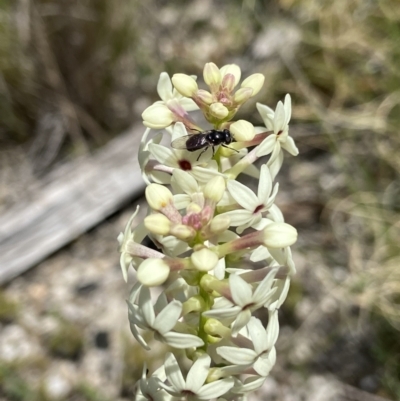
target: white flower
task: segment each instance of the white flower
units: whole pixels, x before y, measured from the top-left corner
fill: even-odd
[[[179,366],[173,354],[172,353],[168,353],[165,360],[165,370],[170,386],[160,382],[160,386],[166,390],[167,392],[175,397],[182,398],[193,401],[198,400],[208,400],[216,398],[228,392],[233,387],[234,383],[233,378],[226,378],[205,384],[210,368],[211,358],[205,354],[201,355],[194,363],[190,369],[185,380],[182,374]]]
[[[272,153],[268,163],[271,164],[277,159],[281,152],[281,148],[285,149],[291,154],[295,156],[298,154],[298,150],[294,142],[293,138],[289,136],[289,123],[291,115],[291,98],[288,94],[285,96],[284,105],[280,100],[278,103],[275,112],[270,108],[268,106],[257,103],[257,108],[264,122],[267,129],[273,131],[273,134],[269,135],[257,148],[256,155],[259,157]]]
[[[147,138],[151,130],[148,127],[143,135],[139,146],[138,155],[139,166],[141,171],[142,177],[146,184],[150,186],[150,182],[149,177],[156,183],[165,183],[169,181],[164,179],[166,174],[167,173],[153,170],[149,171],[148,166],[150,159],[151,154],[148,149],[149,145],[153,143],[159,144],[161,142],[163,135],[161,132],[149,140]]]
[[[137,328],[153,331],[155,338],[159,341],[167,344],[175,348],[182,349],[201,346],[205,344],[200,338],[194,335],[174,332],[173,330],[179,319],[182,311],[182,306],[181,302],[174,300],[168,304],[166,295],[162,292],[154,307],[151,300],[150,291],[147,287],[135,288],[135,292],[130,298],[128,302],[129,312],[129,319],[131,326],[131,330],[135,337],[147,351],[149,348],[143,339],[139,340],[140,336]],[[138,304],[135,303],[138,298]]]
[[[163,365],[158,369],[148,378],[146,372],[147,368],[145,363],[143,370],[141,379],[136,383],[137,391],[135,397],[135,401],[168,401],[172,400],[172,396],[164,390],[160,388],[159,381],[164,381],[166,378]]]
[[[238,226],[237,232],[240,234],[246,227],[251,227],[259,229],[257,225],[261,221],[263,213],[267,212],[273,204],[278,190],[278,183],[276,183],[272,192],[272,181],[268,166],[262,165],[261,170],[257,196],[246,186],[234,180],[229,180],[227,186],[230,194],[243,209],[238,209],[223,213],[231,218],[231,226]]]
[[[217,353],[222,357],[231,363],[238,365],[251,366],[257,374],[264,377],[268,375],[276,361],[276,351],[274,345],[277,339],[279,332],[278,312],[275,310],[269,313],[269,321],[266,330],[262,325],[261,321],[254,317],[251,318],[247,326],[252,345],[250,346],[243,338],[239,347],[224,346],[217,348]]]
[[[194,177],[190,174],[185,171],[179,169],[175,169],[172,175],[171,185],[174,190],[175,194],[173,200],[175,207],[180,210],[188,206],[192,202],[196,203],[202,208],[204,204],[204,195],[198,183]],[[180,193],[182,191],[185,193]]]
[[[191,174],[200,182],[206,182],[214,176],[217,175],[222,175],[218,171],[218,166],[216,161],[210,159],[212,152],[206,152],[198,161],[199,152],[190,152],[186,150],[173,150],[162,145],[153,143],[149,145],[149,150],[152,156],[162,165],[173,171],[173,169],[180,169]],[[185,126],[181,123],[176,123],[174,127],[174,133],[171,139],[176,139],[187,134]]]
[[[144,125],[150,128],[156,129],[160,129],[170,126],[174,121],[178,121],[187,115],[187,111],[197,110],[198,107],[193,100],[182,96],[177,90],[173,88],[169,75],[165,72],[161,72],[157,87],[157,92],[162,100],[156,102],[145,110],[142,115]]]
[[[134,262],[136,266],[142,260],[134,257],[129,253],[129,246],[132,242],[140,244],[143,240],[147,234],[147,232],[143,224],[138,225],[132,232],[131,228],[132,224],[139,211],[139,205],[136,210],[132,215],[127,224],[125,228],[124,233],[121,232],[118,236],[119,250],[121,254],[120,259],[120,263],[123,275],[125,281],[127,281],[127,275],[128,269],[132,262]]]
[[[216,306],[223,306],[222,308],[214,309],[203,313],[204,316],[220,319],[228,319],[235,318],[234,324],[232,326],[232,335],[235,335],[249,322],[253,312],[266,304],[267,300],[272,297],[272,296],[276,290],[272,286],[275,275],[278,269],[273,269],[259,284],[253,292],[253,287],[242,279],[239,275],[231,274],[229,278],[229,288],[230,286],[229,302],[216,303]]]

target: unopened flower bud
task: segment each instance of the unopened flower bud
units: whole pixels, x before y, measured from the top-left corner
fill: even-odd
[[[184,240],[188,240],[194,237],[196,233],[196,232],[192,227],[182,224],[177,224],[171,228],[170,233],[172,235],[179,239]]]
[[[191,261],[195,268],[200,271],[209,271],[213,269],[217,265],[218,261],[218,257],[215,253],[210,250],[206,248],[204,248],[200,250],[192,253],[191,257]]]
[[[205,90],[201,89],[200,89],[197,91],[196,98],[199,100],[203,103],[209,105],[212,103],[213,103],[214,99],[211,93]]]
[[[209,199],[217,203],[221,200],[226,188],[226,186],[224,178],[220,176],[215,176],[206,184],[203,191],[205,198]]]
[[[158,286],[162,284],[166,281],[168,277],[170,272],[170,268],[166,262],[162,259],[150,258],[143,261],[140,265],[137,272],[137,278],[139,282],[148,287]]]
[[[245,120],[239,120],[231,124],[229,128],[234,137],[236,141],[250,141],[254,138],[255,134],[255,130],[253,125],[249,122]]]
[[[211,233],[215,235],[218,234],[222,233],[227,230],[230,226],[230,220],[229,216],[225,215],[216,215],[212,220],[210,224],[210,229]]]
[[[186,97],[191,97],[196,94],[198,90],[198,86],[196,81],[190,76],[185,74],[179,73],[178,74],[174,74],[172,78],[172,82],[174,86],[180,94]]]
[[[165,207],[172,202],[173,198],[172,194],[165,186],[158,184],[153,183],[148,186],[147,187],[145,192],[147,201],[152,209],[158,211]]]
[[[206,63],[203,71],[203,75],[205,83],[209,86],[212,87],[219,85],[221,81],[221,73],[218,67],[213,63]]]
[[[266,247],[275,248],[282,248],[290,246],[296,242],[297,238],[297,230],[292,226],[286,223],[270,223],[263,231],[263,242]]]
[[[204,329],[206,333],[215,337],[219,337],[221,339],[225,337],[229,337],[231,333],[231,330],[225,326],[218,320],[214,318],[208,318],[204,326]]]
[[[187,214],[193,213],[197,213],[196,214],[200,213],[202,209],[200,205],[196,204],[198,203],[191,202],[186,208]]]
[[[147,229],[152,233],[158,235],[167,235],[169,232],[171,227],[171,223],[169,219],[167,217],[160,213],[156,213],[148,216],[144,219],[144,224]]]
[[[159,104],[153,104],[144,110],[142,114],[143,124],[147,127],[154,129],[162,129],[167,127],[171,125],[174,121],[174,115],[172,111],[168,109],[165,105]]]
[[[261,89],[264,83],[265,78],[263,74],[257,73],[251,75],[244,80],[241,85],[242,88],[251,88],[253,89],[252,96],[255,96]]]
[[[241,76],[241,70],[239,66],[235,64],[229,64],[224,66],[223,66],[220,71],[222,76],[223,77],[229,74],[233,75],[234,79],[233,87],[237,85],[240,80]]]
[[[228,94],[232,93],[236,85],[235,77],[233,74],[229,73],[224,76],[223,77],[221,84],[221,89],[224,93]]]
[[[219,119],[223,119],[229,114],[229,110],[221,103],[218,102],[216,103],[211,104],[209,110],[211,115]]]
[[[253,92],[252,88],[240,88],[240,89],[236,91],[233,98],[235,103],[239,105],[243,104],[244,103],[251,97]]]
[[[195,295],[187,300],[183,304],[182,314],[185,315],[192,312],[200,312],[205,310],[206,309],[206,305],[205,301],[203,297],[199,295]]]

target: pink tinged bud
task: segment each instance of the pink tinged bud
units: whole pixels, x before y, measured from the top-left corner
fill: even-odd
[[[163,214],[173,223],[177,224],[181,223],[182,218],[179,212],[173,204],[173,196],[171,192],[165,187],[159,184],[152,183],[147,187],[145,192],[147,201],[150,207],[155,211],[159,211]]]
[[[182,222],[183,224],[191,227],[195,230],[197,230],[201,229],[202,225],[202,217],[200,213],[189,213],[182,218]]]
[[[137,278],[139,282],[148,287],[158,286],[162,284],[166,281],[168,277],[170,272],[170,268],[166,262],[162,259],[149,258],[142,262],[139,267],[137,273]]]
[[[231,124],[229,128],[234,137],[236,141],[241,142],[246,141],[250,141],[254,138],[255,134],[255,130],[253,125],[249,122],[244,120],[239,120]]]
[[[150,106],[142,112],[143,123],[145,126],[154,129],[162,129],[167,127],[171,125],[174,121],[174,115],[172,111],[167,107],[163,104],[154,104]]]
[[[212,104],[215,100],[212,94],[209,92],[205,90],[199,89],[196,95],[196,100],[197,100],[204,104],[208,105]]]
[[[167,235],[169,232],[171,227],[171,223],[169,219],[167,217],[160,213],[156,213],[146,217],[144,220],[144,224],[147,229],[152,233],[158,235]]]
[[[198,90],[198,86],[196,82],[191,76],[185,74],[177,73],[179,74],[174,74],[172,78],[172,82],[174,86],[180,94],[186,97],[191,97],[195,95]]]
[[[157,184],[152,183],[147,187],[145,191],[146,199],[150,207],[154,210],[158,211],[164,208],[173,201],[173,196],[171,192],[164,186]]]
[[[214,209],[216,208],[209,206],[211,205],[206,205],[203,209],[201,213],[201,217],[202,225],[206,225],[210,221],[214,214]]]
[[[290,246],[296,242],[297,238],[297,230],[292,226],[286,223],[270,223],[263,231],[263,242],[266,247],[273,248],[282,248]]]
[[[249,88],[253,89],[252,97],[253,96],[255,96],[261,89],[264,83],[265,78],[263,74],[257,73],[251,75],[244,80],[241,85],[241,88]]]
[[[187,112],[179,102],[176,98],[174,98],[167,101],[167,108],[172,112],[174,117],[174,121],[179,121],[183,122],[190,118],[188,113]]]
[[[181,240],[186,241],[192,239],[196,235],[196,231],[191,227],[183,224],[178,224],[174,226],[170,229],[170,234]]]
[[[239,83],[241,76],[241,70],[239,66],[235,64],[230,64],[222,67],[220,71],[222,76],[223,77],[224,77],[228,74],[232,75],[234,77],[233,86],[234,87]]]
[[[204,248],[200,250],[192,253],[191,257],[191,261],[196,270],[203,271],[209,271],[213,269],[214,269],[218,262],[218,258],[216,254],[207,248]]]
[[[240,89],[236,91],[233,97],[234,102],[238,105],[240,105],[244,103],[251,97],[252,97],[253,91],[251,88],[240,88]]]
[[[203,71],[203,75],[205,83],[212,88],[218,87],[220,85],[221,81],[221,73],[218,67],[213,63],[206,63]]]
[[[229,110],[221,103],[217,102],[210,105],[209,110],[210,114],[214,117],[221,120],[223,119],[229,114]]]
[[[209,199],[216,203],[220,201],[221,200],[226,188],[226,186],[224,178],[220,176],[214,176],[205,186],[203,192],[206,199]]]
[[[228,73],[228,74],[224,76],[221,85],[221,91],[223,91],[227,96],[227,94],[231,94],[234,89],[236,85],[235,80],[235,76],[232,74]]]

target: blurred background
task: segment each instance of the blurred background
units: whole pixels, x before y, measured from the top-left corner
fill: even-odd
[[[26,226],[32,215],[56,195],[68,200],[69,185],[93,169],[101,176],[120,164],[133,171],[136,147],[130,138],[141,138],[141,112],[157,98],[156,86],[160,72],[196,74],[202,82],[202,67],[210,60],[220,66],[233,62],[241,66],[243,78],[257,71],[267,76],[263,90],[240,110],[238,117],[262,125],[254,105],[257,100],[272,107],[288,93],[292,96],[291,132],[301,152],[297,158],[287,156],[279,177],[280,193],[277,201],[289,223],[299,230],[299,240],[293,249],[298,271],[280,315],[281,326],[277,365],[256,398],[268,401],[371,400],[400,400],[400,134],[400,3],[396,0],[248,0],[216,1],[114,0],[0,0],[0,249],[4,253],[17,248],[20,259],[33,241],[39,251],[48,245],[39,241],[35,218]],[[100,401],[133,399],[133,385],[140,375],[143,361],[150,359],[150,369],[159,365],[165,350],[155,345],[149,357],[134,341],[129,332],[125,301],[130,287],[122,279],[116,240],[137,204],[142,204],[140,183],[126,176],[123,186],[129,187],[124,195],[105,189],[113,205],[48,249],[51,254],[38,264],[29,256],[15,269],[11,263],[0,267],[5,273],[0,291],[0,400],[46,400]],[[63,236],[58,232],[84,217],[65,215],[60,210],[45,231],[54,239]],[[118,163],[108,156],[118,147],[115,143],[131,145]],[[85,211],[79,195],[67,201],[69,208]]]

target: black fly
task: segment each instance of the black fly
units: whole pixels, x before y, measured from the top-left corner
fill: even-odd
[[[233,138],[231,132],[227,129],[221,130],[217,130],[213,129],[211,130],[205,131],[194,134],[188,135],[183,136],[174,140],[171,144],[172,147],[176,149],[185,149],[191,152],[198,151],[196,150],[204,149],[198,156],[197,160],[199,160],[201,155],[211,146],[213,150],[213,155],[215,150],[215,146],[221,145],[224,147],[231,149],[228,145],[233,142]],[[238,151],[234,149],[232,150]]]

